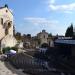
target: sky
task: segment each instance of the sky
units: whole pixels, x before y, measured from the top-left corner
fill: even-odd
[[[16,32],[21,32],[23,34],[32,34],[30,35],[34,36],[38,33],[42,31],[44,28],[48,33],[52,33],[54,35],[58,34],[60,35],[64,35],[67,28],[67,27],[71,25],[72,22],[75,28],[75,0],[0,0],[0,5],[1,7],[5,5],[6,4],[7,4],[9,8],[12,12],[14,17],[14,23],[16,30]]]

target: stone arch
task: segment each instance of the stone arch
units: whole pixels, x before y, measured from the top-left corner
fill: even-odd
[[[6,21],[5,22],[3,26],[3,28],[5,28],[9,27],[10,28],[12,24],[12,21],[8,20]]]
[[[48,48],[50,46],[46,43],[44,43],[40,45],[42,46],[40,47],[44,48]]]
[[[8,20],[4,23],[3,27],[5,30],[5,34],[6,36],[9,32],[9,28],[11,27],[12,23],[12,21]]]

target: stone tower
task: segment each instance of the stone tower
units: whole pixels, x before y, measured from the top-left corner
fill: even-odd
[[[16,44],[16,39],[14,38],[14,36],[13,36],[13,15],[12,13],[6,4],[4,7],[0,7],[0,46],[3,48],[4,47],[10,46],[11,47],[14,46]],[[8,41],[10,41],[9,44]],[[11,40],[11,41],[10,41]]]

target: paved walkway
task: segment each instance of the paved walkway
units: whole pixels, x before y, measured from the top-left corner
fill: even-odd
[[[0,75],[29,75],[24,73],[20,70],[15,69],[7,62],[9,64],[6,64],[2,61],[0,61]]]

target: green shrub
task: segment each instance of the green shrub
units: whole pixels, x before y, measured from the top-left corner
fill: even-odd
[[[9,52],[11,50],[19,51],[18,50],[18,48],[16,47],[7,47],[3,48],[2,52],[3,50],[3,54]]]
[[[18,51],[18,48],[16,47],[11,47],[12,50]]]
[[[10,51],[10,47],[5,47],[7,48],[3,48],[2,52],[3,50],[3,53],[9,52]]]

